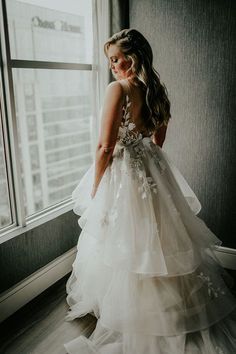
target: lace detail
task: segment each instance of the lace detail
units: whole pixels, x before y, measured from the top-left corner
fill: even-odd
[[[109,222],[109,213],[106,211],[100,221],[102,227],[108,226]]]
[[[130,121],[130,113],[129,108],[131,104],[131,102],[128,95],[126,95],[125,99],[126,103],[124,108],[123,118],[121,124],[119,128],[118,137],[118,141],[127,146],[143,138],[142,134],[140,132],[134,131],[135,127],[136,127],[135,123],[131,122]]]
[[[156,150],[156,146],[151,140],[149,144],[149,145],[153,153],[152,156],[153,161],[154,159],[155,164],[159,165],[159,167],[161,174],[163,174],[166,168],[166,166],[162,160],[157,154],[155,148]]]
[[[224,354],[223,350],[218,346],[216,346],[215,349],[217,354]]]
[[[118,213],[115,205],[110,211],[105,211],[102,218],[101,217],[100,222],[102,227],[107,227],[110,223],[111,221],[114,225],[118,217]]]
[[[208,293],[209,297],[214,298],[218,297],[219,295],[220,294],[225,295],[225,292],[219,287],[215,288],[214,286],[213,288],[213,283],[210,278],[209,276],[203,274],[205,273],[201,272],[197,277],[198,277],[203,280],[203,281],[207,283],[208,289]]]
[[[138,190],[141,194],[142,199],[147,198],[150,193],[150,191],[154,191],[152,192],[157,193],[157,185],[154,181],[152,177],[141,176],[141,178],[140,179],[142,184],[141,185],[138,189]]]
[[[138,177],[140,186],[139,186],[138,190],[142,198],[145,198],[149,196],[151,191],[157,194],[157,186],[152,177],[146,175],[145,169],[143,163],[143,159],[145,155],[145,148],[141,142],[144,137],[141,132],[135,131],[136,126],[135,123],[130,121],[131,116],[129,109],[131,102],[127,94],[125,98],[126,104],[124,108],[124,113],[122,121],[119,130],[118,136],[120,145],[124,145],[117,152],[115,156],[119,158],[123,157],[124,148],[127,148],[130,154],[130,160],[131,171],[133,175],[133,178],[137,179]]]

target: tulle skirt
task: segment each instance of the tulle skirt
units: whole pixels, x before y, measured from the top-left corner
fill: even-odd
[[[105,171],[96,194],[93,200],[90,195],[94,178],[95,168],[94,162],[73,192],[74,212],[80,216],[78,223],[82,229],[78,242],[78,251],[67,286],[67,301],[70,307],[66,317],[68,321],[91,313],[98,319],[96,327],[89,339],[82,335],[65,345],[67,353],[134,354],[155,354],[234,353],[236,349],[236,301],[230,290],[232,279],[221,266],[214,253],[214,248],[222,243],[197,215],[201,209],[201,205],[197,197],[183,176],[164,151],[158,146],[154,145],[150,138],[144,138],[135,145],[128,147],[117,144],[113,154],[112,162]]]

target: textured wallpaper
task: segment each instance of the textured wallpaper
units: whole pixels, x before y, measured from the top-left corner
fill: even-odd
[[[67,251],[73,248],[77,243],[80,232],[80,229],[77,222],[79,217],[70,211],[52,220],[10,240],[1,244],[0,247],[0,293],[8,289],[12,286],[47,264]]]
[[[235,81],[235,1],[201,0],[144,0],[130,0],[130,26],[141,31],[149,41],[153,49],[154,57],[154,66],[159,73],[161,81],[166,85],[171,102],[171,109],[172,119],[169,124],[166,139],[163,148],[169,155],[186,179],[198,197],[202,205],[202,209],[199,215],[213,232],[223,241],[223,246],[236,248],[236,192],[236,165],[235,161],[236,129],[235,109],[234,105]]]

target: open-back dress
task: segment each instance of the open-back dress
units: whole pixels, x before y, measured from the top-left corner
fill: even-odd
[[[106,169],[94,198],[91,195],[95,172],[95,161],[89,168],[73,191],[74,213],[80,216],[78,223],[82,230],[79,237],[76,256],[71,274],[66,285],[68,303],[70,307],[66,317],[67,322],[90,313],[97,318],[96,327],[89,337],[82,335],[63,345],[68,353],[74,354],[236,354],[236,300],[232,293],[228,282],[229,276],[215,256],[214,249],[223,243],[217,237],[197,215],[202,207],[199,200],[183,176],[164,150],[152,141],[152,137],[137,130],[137,125],[132,118],[132,100],[131,89],[126,80],[121,80],[125,99],[123,110],[123,116],[111,162]]]

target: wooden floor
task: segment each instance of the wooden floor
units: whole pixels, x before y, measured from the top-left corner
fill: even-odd
[[[90,315],[69,322],[64,320],[68,307],[66,300],[65,286],[68,276],[66,276],[18,311],[6,320],[0,324],[0,354],[66,354],[63,344],[82,334],[89,336],[94,329],[96,324],[96,318]]]
[[[65,321],[65,315],[68,310],[68,306],[66,302],[66,296],[65,285],[69,275],[67,275],[18,311],[6,320],[0,324],[0,354],[65,354],[66,352],[63,344],[73,339],[82,334],[89,336],[95,328],[97,320],[92,315],[88,315],[82,318],[69,322]],[[230,274],[236,279],[235,272]],[[234,287],[234,293],[236,297],[236,288]]]

